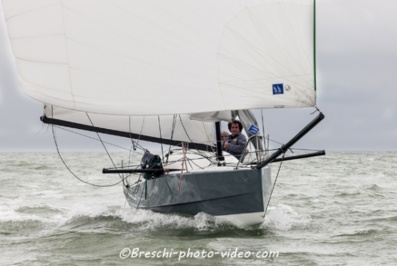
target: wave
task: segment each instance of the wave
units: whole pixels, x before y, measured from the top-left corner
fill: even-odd
[[[54,208],[47,206],[44,205],[40,206],[29,206],[19,207],[15,209],[9,207],[3,206],[0,210],[0,234],[5,235],[23,235],[35,233],[39,232],[53,226],[57,224],[61,216],[61,212]]]
[[[262,224],[255,226],[239,226],[210,215],[204,213],[200,213],[194,216],[186,216],[178,214],[166,214],[153,212],[149,210],[133,209],[126,207],[112,206],[92,206],[80,205],[76,206],[67,214],[68,218],[63,221],[62,227],[65,228],[83,230],[90,228],[95,228],[100,231],[120,231],[141,233],[172,234],[183,235],[193,233],[197,236],[210,233],[214,236],[243,236],[272,234],[274,230],[281,230],[286,231],[298,229],[307,229],[310,225],[312,219],[308,216],[298,214],[291,206],[281,204],[274,207],[270,207]]]
[[[280,204],[269,208],[266,215],[264,225],[277,230],[288,231],[296,229],[306,229],[310,226],[311,220],[310,216],[302,215],[298,214],[293,208],[287,205]]]
[[[32,219],[26,219],[28,220],[12,221],[4,221],[0,222],[0,235],[10,236],[23,235],[31,234],[36,232],[40,232],[46,228],[46,224],[41,221]]]
[[[375,236],[382,232],[382,230],[376,229],[368,229],[364,230],[357,230],[352,233],[347,233],[339,234],[332,237],[346,237],[350,240],[348,241],[354,241],[355,237],[362,237],[364,238],[363,241],[368,241],[368,236]]]
[[[264,234],[269,233],[268,230],[282,230],[307,229],[311,223],[311,218],[307,215],[300,215],[291,207],[287,205],[279,204],[268,209],[266,216],[262,224],[255,226],[238,226],[205,213],[200,213],[194,216],[186,216],[178,214],[166,214],[153,212],[148,210],[136,209],[132,209],[128,207],[101,207],[97,206],[94,208],[86,206],[80,206],[74,209],[70,214],[70,218],[67,223],[70,225],[82,226],[87,223],[108,222],[112,222],[126,228],[131,227],[135,230],[148,232],[165,230],[169,229],[188,230],[192,230],[198,232],[217,232],[233,230],[251,231],[257,234],[264,230]]]
[[[355,192],[351,191],[353,192],[340,192],[335,194],[334,197],[343,198],[348,198],[357,197],[361,196],[362,193],[358,191],[353,191]]]
[[[16,209],[16,212],[30,214],[35,214],[50,215],[60,213],[62,212],[60,210],[50,206],[44,205],[40,205],[38,206],[23,206]]]
[[[200,213],[194,216],[185,216],[178,214],[165,214],[153,212],[149,210],[136,209],[132,209],[128,207],[124,207],[112,206],[114,207],[88,206],[81,205],[75,207],[68,215],[69,217],[61,227],[78,230],[84,230],[90,228],[95,228],[100,231],[120,232],[151,233],[167,235],[187,235],[194,233],[198,235],[210,233],[219,236],[224,234],[230,236],[230,232],[234,235],[258,235],[265,233],[261,226],[257,226],[243,227],[232,224],[213,216],[204,213]]]
[[[391,211],[387,211],[379,210],[376,212],[373,212],[373,217],[369,217],[364,220],[367,222],[381,223],[383,222],[387,223],[390,222],[392,223],[397,222],[397,215],[392,215],[390,216]],[[377,218],[375,215],[377,212],[381,214],[379,218],[379,214]]]
[[[214,237],[229,236],[255,236],[267,234],[269,228],[264,224],[253,226],[238,226],[210,215],[204,213],[200,213],[194,216],[186,216],[178,214],[165,214],[153,212],[149,210],[133,209],[129,207],[113,206],[102,205],[76,204],[67,208],[58,208],[47,205],[22,206],[18,203],[19,206],[4,207],[0,208],[0,234],[6,235],[15,234],[20,236],[28,233],[41,234],[45,235],[70,231],[86,232],[87,231],[99,233],[117,233],[124,232],[140,234],[186,235],[190,235],[194,234],[198,237],[209,234]]]

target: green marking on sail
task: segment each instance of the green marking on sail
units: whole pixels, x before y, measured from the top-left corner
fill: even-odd
[[[313,5],[314,10],[313,11],[313,56],[314,78],[314,88],[315,92],[317,90],[316,85],[316,0],[313,0],[314,4]]]

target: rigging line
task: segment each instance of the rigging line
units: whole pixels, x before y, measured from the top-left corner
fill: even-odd
[[[261,110],[262,129],[262,130],[264,149],[267,150],[266,144],[265,129],[264,122],[264,118],[263,107]]]
[[[141,181],[142,175],[140,174],[138,178],[133,184],[134,186],[134,191],[133,189],[132,194],[136,194],[137,193],[139,189],[139,185],[136,185]],[[131,190],[130,181],[131,180],[126,178],[126,183],[127,183],[126,187],[130,192]],[[127,177],[131,177],[133,176],[132,174]]]
[[[311,115],[315,114],[317,112],[321,112],[317,106],[317,105],[313,107],[316,109],[316,110],[309,114]]]
[[[140,138],[142,134],[143,129],[145,121],[145,116],[143,116],[142,124],[141,129],[139,133],[139,138],[137,140],[137,145],[139,144]],[[142,149],[144,152],[146,149],[144,147],[139,145]]]
[[[140,198],[138,203],[136,207],[137,210],[139,206],[140,205],[144,190],[145,189],[147,188],[142,188],[142,190]]]
[[[138,141],[136,141],[135,142],[132,136],[131,123],[131,116],[129,116],[129,133],[131,142],[133,146],[133,148],[135,151],[137,147],[143,150],[144,150],[144,147],[138,144],[140,143],[137,142],[141,139],[138,138]],[[142,129],[141,127],[141,131],[142,133]],[[139,136],[141,135],[140,133]]]
[[[190,162],[192,162],[198,167],[203,169],[203,167],[201,167],[195,163],[193,162],[196,160],[201,160],[201,158],[192,159],[188,158],[187,160]],[[182,158],[177,160],[172,161],[168,162],[171,164],[175,163],[180,162],[184,159]],[[206,159],[208,159],[207,157]]]
[[[113,160],[105,145],[100,136],[98,132],[96,132],[97,135],[101,143],[107,154],[115,169],[117,169],[116,165]],[[86,111],[86,115],[90,122],[93,127],[94,127],[94,125],[90,117]],[[121,174],[118,174],[122,182],[124,179]]]
[[[117,185],[123,181],[124,180],[121,180],[113,184],[105,185],[100,185],[91,183],[83,180],[76,175],[68,166],[62,156],[59,150],[58,144],[56,138],[55,132],[54,129],[54,125],[52,125],[52,129],[53,137],[56,148],[57,151],[60,158],[64,165],[72,175],[80,181],[86,184],[97,187],[111,187]]]
[[[193,159],[189,158],[187,159],[189,162],[189,164],[193,163],[196,166],[201,169],[203,169],[206,167],[203,167],[194,162],[194,161],[198,160],[197,161],[202,159],[203,157],[205,160],[206,158],[209,162],[209,165],[213,164],[212,160],[211,162],[211,158],[216,157],[214,156],[206,156],[202,154],[201,155],[199,151],[194,151],[198,153],[196,154],[199,154],[202,158],[200,158]],[[170,164],[178,162],[184,160],[182,159],[177,159],[179,160],[171,161],[166,161]]]
[[[184,167],[187,166],[186,163],[186,155],[188,148],[188,142],[187,144],[183,144],[183,157],[181,167],[182,165],[181,170],[180,177],[178,187],[178,192],[180,192],[181,185],[183,174]]]
[[[192,144],[193,142],[190,137],[183,123],[182,119],[180,115],[178,115],[179,117],[180,122],[182,127],[183,128],[186,135],[188,139]],[[183,148],[183,145],[182,146]]]
[[[160,116],[158,116],[158,121],[159,129],[160,139],[164,139],[162,137],[161,125]],[[161,143],[161,151],[162,159],[160,160],[164,161],[164,156],[163,143]]]
[[[173,118],[173,120],[171,134],[171,140],[173,140],[173,138],[176,126],[176,120],[177,122],[176,117],[177,117],[174,113]],[[169,145],[168,152],[167,154],[170,155],[171,151],[171,145]],[[168,155],[167,158],[167,162],[168,164],[169,157]]]
[[[61,129],[65,131],[67,131],[71,133],[85,137],[96,141],[101,141],[98,139],[93,137],[80,133],[77,132],[60,126],[54,125],[53,126],[59,129]],[[109,142],[104,141],[104,143],[106,143],[107,144],[121,149],[128,150],[127,148],[119,146],[115,144],[113,144]]]
[[[135,142],[133,140],[131,132],[131,116],[128,116],[129,126],[129,133],[130,139],[134,149],[135,149]]]
[[[293,151],[310,151],[311,152],[320,151],[322,150],[314,149],[310,149],[298,148],[294,148],[290,150]]]
[[[268,140],[271,142],[275,143],[279,145],[284,145],[285,143],[280,142],[269,138]],[[275,150],[274,148],[273,150]]]
[[[184,130],[186,135],[191,143],[193,143],[193,142],[190,137],[183,123],[181,116],[179,115],[180,122],[182,126],[182,127]],[[202,154],[200,150],[199,150],[195,147],[193,147],[199,155],[200,155],[205,158],[206,158],[206,156]],[[207,159],[211,162],[208,158]],[[195,146],[194,144],[193,146]]]
[[[191,166],[192,162],[195,166],[201,169],[203,169],[206,167],[203,167],[196,163],[195,161],[201,160],[201,158],[198,158],[194,159],[188,158],[188,161]],[[209,161],[209,165],[213,164],[213,161],[212,163],[211,158],[213,158],[216,156],[207,156],[203,154],[202,154],[197,150],[195,151],[203,158],[208,160]]]
[[[128,116],[129,126],[129,134],[132,146],[132,150],[135,151],[132,153],[135,153],[136,149],[136,146],[134,141],[133,140],[131,132],[131,116]],[[131,156],[131,149],[130,147],[129,152],[128,164],[132,164],[133,162],[132,157],[134,156]]]
[[[173,121],[171,133],[171,138],[169,139],[173,140],[174,135],[177,121],[177,115],[174,114],[173,117]]]
[[[265,209],[266,211],[270,203],[271,198],[273,194],[273,191],[275,187],[277,180],[278,179],[281,168],[283,161],[281,161],[279,167],[274,183],[272,188],[268,202]],[[285,152],[282,157],[283,159],[285,156]],[[264,215],[264,220],[266,216],[266,212]]]
[[[132,150],[133,148],[132,157],[131,154],[131,147],[129,150],[129,164],[131,164],[132,166],[133,161],[133,157],[137,148],[141,149],[143,151],[145,150],[141,145],[132,138],[131,121],[131,116],[128,116],[129,124],[129,131],[130,139],[132,143]],[[141,135],[140,133],[139,138]],[[139,139],[138,140],[139,142]]]

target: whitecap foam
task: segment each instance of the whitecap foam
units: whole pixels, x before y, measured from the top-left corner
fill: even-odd
[[[166,214],[154,212],[149,210],[137,209],[133,209],[125,207],[115,209],[111,214],[120,218],[124,222],[134,225],[136,229],[148,231],[167,228],[168,229],[191,229],[199,231],[210,231],[219,229],[230,226],[232,227],[236,227],[235,225],[229,224],[223,220],[208,214],[201,212],[194,216],[187,216],[176,214]]]
[[[11,222],[32,221],[36,221],[44,223],[53,223],[59,220],[60,214],[53,214],[59,212],[59,210],[53,208],[45,205],[36,205],[32,206],[20,206],[16,208],[5,206],[0,207],[0,222]]]
[[[271,227],[280,230],[287,231],[295,229],[302,229],[306,228],[310,225],[311,219],[309,216],[303,215],[298,214],[293,208],[287,205],[279,204],[273,207],[269,207],[265,217],[265,220],[262,226]]]

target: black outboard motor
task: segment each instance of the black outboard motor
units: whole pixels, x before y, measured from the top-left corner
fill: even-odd
[[[148,171],[143,174],[143,177],[148,180],[151,179],[156,178],[164,174],[164,171],[160,156],[158,155],[151,154],[148,150],[146,150],[141,160],[141,168],[143,169],[152,170],[154,171]]]

